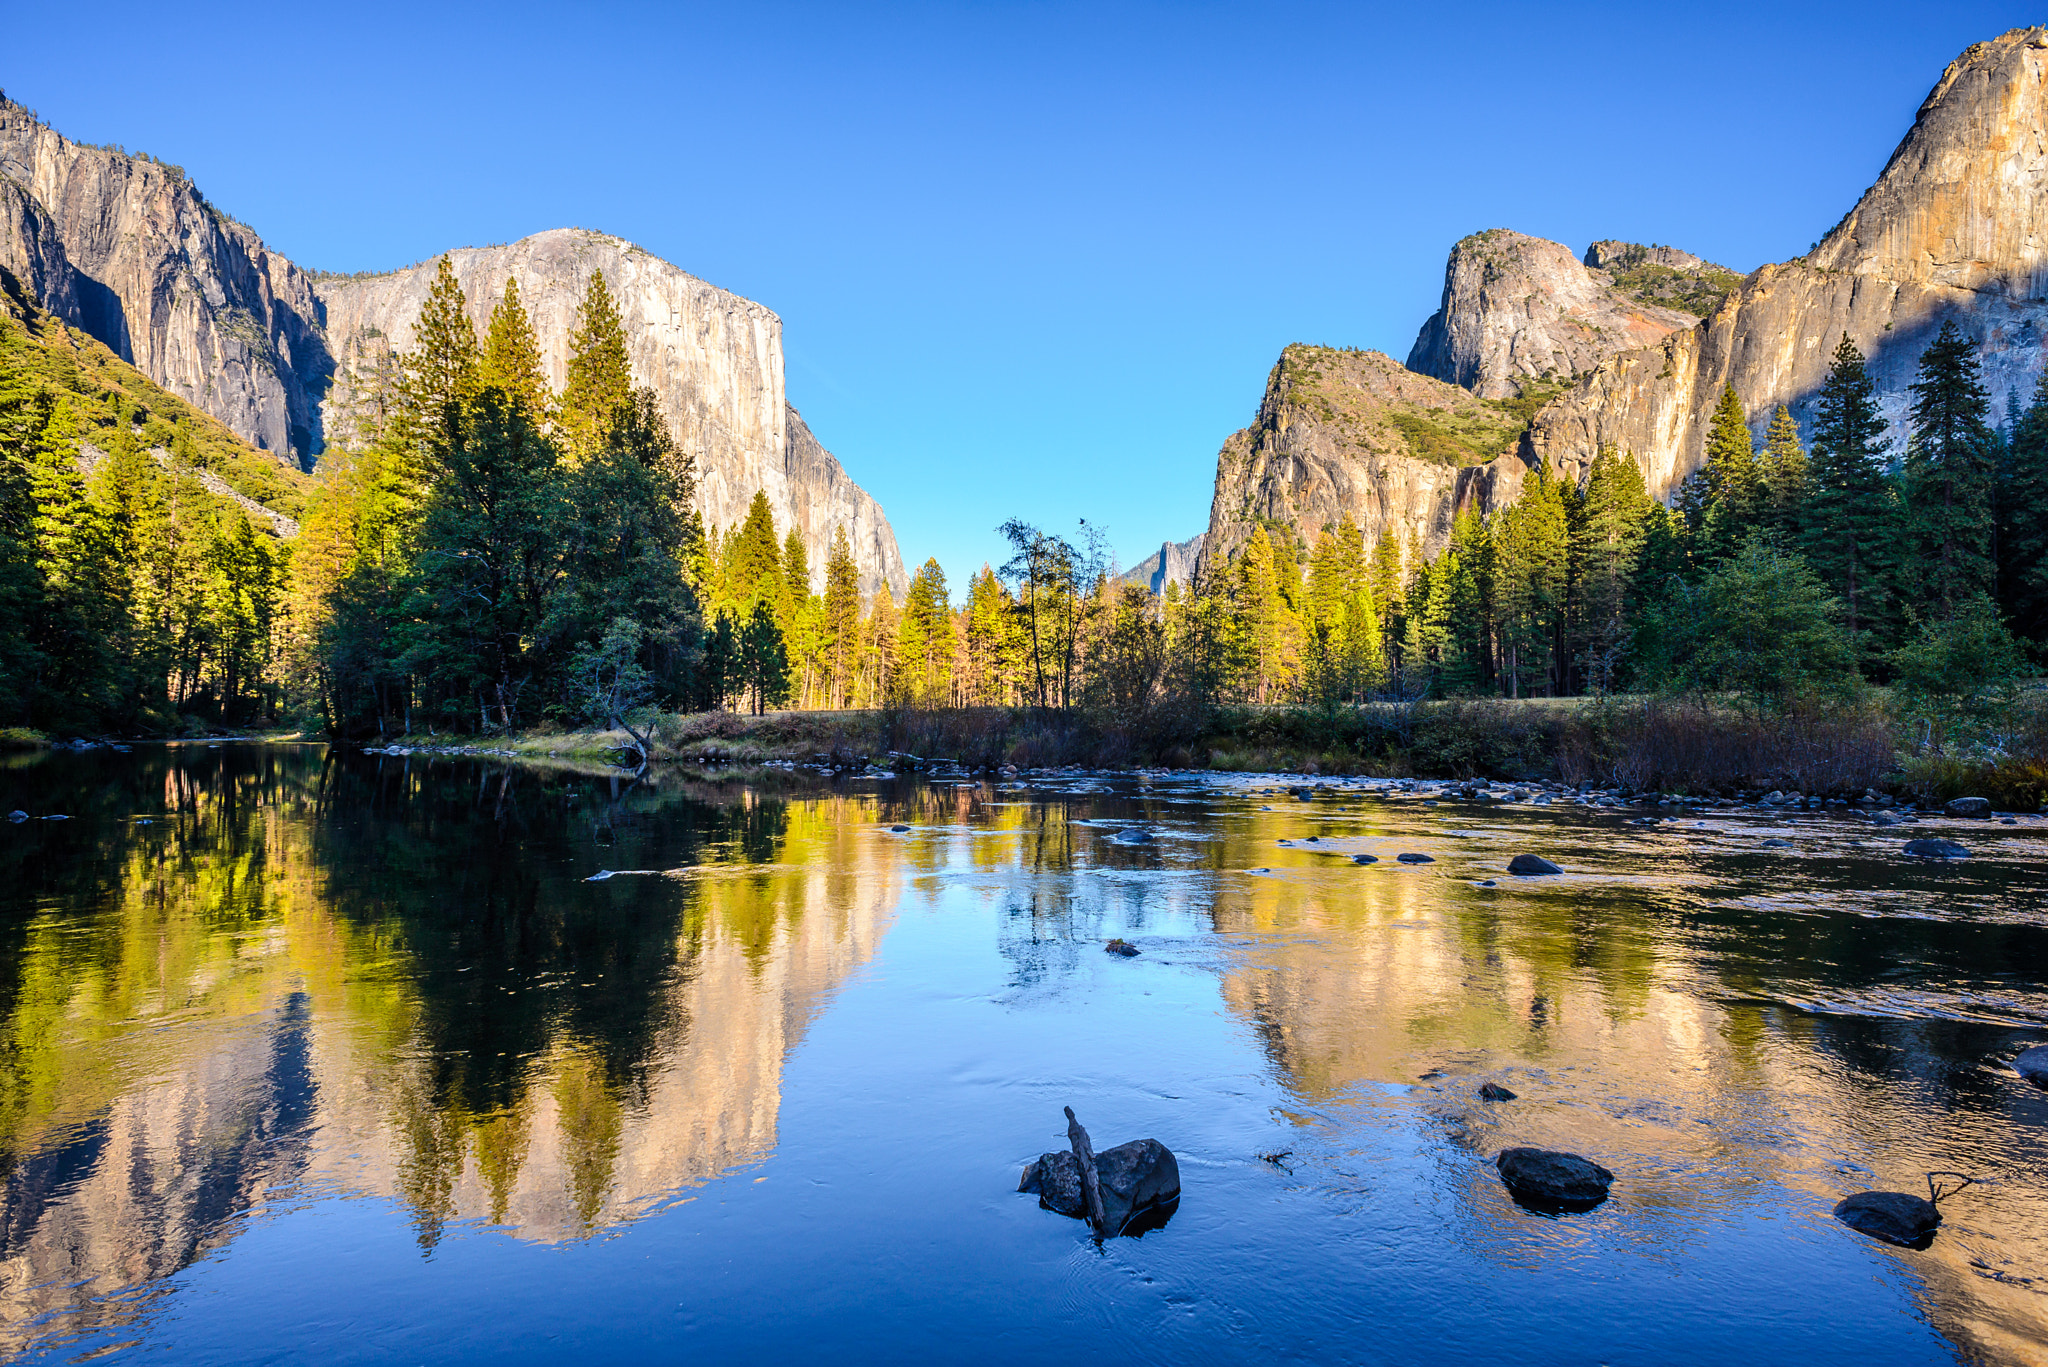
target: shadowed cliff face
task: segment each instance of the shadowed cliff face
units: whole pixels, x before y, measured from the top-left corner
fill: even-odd
[[[31,284],[49,311],[92,334],[159,384],[221,420],[247,442],[308,467],[319,442],[313,407],[329,370],[308,275],[266,247],[253,231],[215,211],[178,167],[68,141],[18,105],[0,99],[0,220],[0,264]],[[39,220],[37,229],[22,231],[27,219]]]
[[[680,446],[697,458],[698,506],[708,526],[723,527],[743,520],[755,490],[765,491],[781,532],[795,526],[803,535],[819,588],[835,528],[845,526],[867,594],[886,582],[900,598],[909,582],[891,529],[879,506],[812,435],[786,400],[780,317],[769,309],[703,282],[629,242],[580,229],[556,229],[504,246],[458,249],[447,254],[480,330],[509,279],[517,279],[552,385],[566,384],[568,353],[578,311],[593,273],[602,270],[619,308],[635,379],[656,390]],[[393,273],[354,278],[324,277],[318,283],[330,345],[342,363],[325,406],[328,428],[342,441],[376,393],[376,381],[394,353],[406,351],[438,268],[432,261]]]
[[[1759,269],[1710,319],[1651,346],[1610,357],[1537,418],[1531,435],[1534,452],[1570,471],[1582,471],[1603,443],[1635,453],[1654,493],[1666,497],[1702,462],[1709,415],[1723,387],[1732,384],[1756,423],[1782,402],[1806,425],[1833,350],[1845,332],[1866,354],[1892,429],[1895,453],[1903,452],[1908,393],[1921,352],[1948,317],[1975,339],[1997,419],[2010,392],[2029,399],[2042,370],[2041,344],[2048,319],[2048,203],[2048,29],[2017,30],[1968,50],[1945,72],[1875,185],[1807,258]]]
[[[1458,509],[1471,504],[1484,508],[1518,495],[1525,467],[1515,453],[1523,422],[1512,409],[1476,397],[1459,387],[1416,374],[1381,353],[1292,346],[1272,372],[1255,424],[1232,435],[1220,452],[1210,520],[1200,551],[1199,573],[1234,556],[1261,521],[1288,524],[1306,545],[1347,518],[1363,531],[1368,545],[1383,534],[1402,534],[1410,554],[1441,549]]]

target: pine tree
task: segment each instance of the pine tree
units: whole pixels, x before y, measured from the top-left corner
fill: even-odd
[[[620,316],[602,271],[592,273],[571,339],[565,387],[560,400],[560,422],[567,451],[572,459],[584,459],[606,441],[619,417],[619,410],[630,401],[633,385],[625,336]]]
[[[1256,527],[1237,559],[1234,596],[1245,637],[1250,676],[1246,682],[1251,696],[1259,703],[1279,702],[1292,688],[1298,659],[1300,626],[1282,587],[1288,576],[1275,565],[1279,559],[1264,526]]]
[[[1568,507],[1568,549],[1572,598],[1574,668],[1585,685],[1602,694],[1614,687],[1628,637],[1636,580],[1651,522],[1651,501],[1638,463],[1608,446],[1597,451],[1581,496]]]
[[[898,696],[914,703],[929,705],[946,701],[952,657],[951,622],[947,588],[943,572],[935,558],[925,561],[912,578],[898,626],[895,665]]]
[[[784,584],[780,547],[775,531],[773,515],[764,491],[757,491],[742,526],[725,541],[723,599],[741,613],[749,613],[757,602],[767,602],[773,608],[782,601]]]
[[[1937,617],[1948,618],[1961,604],[1991,590],[1994,583],[1993,473],[1996,459],[1995,435],[1988,424],[1988,397],[1980,380],[1974,343],[1949,319],[1921,357],[1918,380],[1909,388],[1914,398],[1902,483],[1925,608]]]
[[[1894,510],[1885,464],[1889,441],[1864,356],[1845,333],[1835,352],[1816,407],[1805,505],[1800,516],[1800,551],[1831,593],[1843,600],[1843,625],[1861,660],[1869,658],[1882,648],[1879,629],[1890,618],[1886,580],[1894,534]]]
[[[1520,697],[1525,689],[1562,690],[1557,647],[1563,643],[1569,581],[1567,520],[1564,483],[1540,464],[1520,500],[1501,511],[1493,540],[1495,548],[1494,595],[1498,611],[1502,668],[1510,697]]]
[[[1732,385],[1726,385],[1711,418],[1703,465],[1705,504],[1699,543],[1702,561],[1711,564],[1731,556],[1758,527],[1766,506],[1765,480],[1754,454],[1752,437],[1743,406]]]
[[[2048,505],[2048,374],[2044,374],[2036,389],[2032,404],[2017,415],[2007,446],[2007,473],[2001,501],[2006,511],[2000,544],[2002,555],[1999,601],[2022,634],[2038,641],[2048,636],[2048,518],[2041,514]]]
[[[1796,534],[1800,513],[1806,501],[1809,463],[1801,442],[1797,424],[1786,405],[1779,404],[1767,432],[1765,449],[1759,462],[1765,512],[1762,524],[1783,541],[1788,541]]]
[[[530,421],[537,430],[545,428],[551,419],[552,396],[530,320],[522,304],[516,279],[510,279],[488,322],[481,355],[480,378],[483,383],[498,386],[524,407]]]
[[[448,410],[473,396],[481,374],[482,356],[465,295],[446,255],[438,263],[436,277],[414,328],[414,349],[402,358],[404,412],[400,435],[408,441],[425,440],[429,431],[440,430],[445,443],[447,426],[457,420]]]
[[[1390,671],[1398,667],[1407,579],[1403,550],[1399,532],[1387,527],[1374,542],[1370,555],[1368,578],[1373,600],[1378,610],[1382,635],[1382,655]]]
[[[831,675],[830,694],[832,707],[852,706],[859,655],[861,606],[858,570],[843,526],[836,529],[827,563],[824,620]]]

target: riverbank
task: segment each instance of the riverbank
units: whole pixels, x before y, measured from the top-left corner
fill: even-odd
[[[1122,728],[1079,713],[1051,714],[1022,709],[915,709],[668,715],[646,726],[651,762],[711,769],[798,765],[840,772],[1024,773],[1072,768],[1138,768],[1530,783],[1618,792],[1718,796],[1777,791],[1822,799],[1875,793],[1929,805],[1966,795],[1986,797],[2002,810],[2037,812],[2048,798],[2048,729],[2029,715],[2007,729],[2001,745],[1928,750],[1906,741],[1880,705],[1832,713],[1761,716],[1710,703],[1641,696],[1622,698],[1447,701],[1323,711],[1283,707],[1215,709],[1198,728],[1155,716]],[[559,766],[638,767],[636,738],[622,730],[536,731],[500,737],[401,738],[368,749],[383,753],[488,757]]]

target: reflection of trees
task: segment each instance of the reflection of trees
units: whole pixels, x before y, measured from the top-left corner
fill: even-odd
[[[37,824],[10,848],[15,895],[0,911],[0,1163],[7,1180],[0,1301],[10,1322],[165,1275],[232,1233],[235,1218],[287,1183],[335,1185],[399,1198],[429,1247],[453,1219],[488,1218],[533,1239],[573,1238],[644,1212],[676,1189],[762,1155],[773,1145],[783,1057],[845,972],[872,954],[895,883],[835,804],[754,798],[708,803],[683,786],[614,792],[611,784],[462,765],[324,759],[320,751],[190,747],[104,763],[0,770],[0,784],[61,791],[74,822]],[[683,870],[687,876],[582,881],[599,867]],[[27,1286],[45,1286],[51,1304],[18,1300]]]

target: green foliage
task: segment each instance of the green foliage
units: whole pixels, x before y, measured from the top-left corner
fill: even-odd
[[[1697,692],[1731,692],[1757,711],[1785,711],[1793,707],[1852,698],[1858,687],[1853,651],[1839,620],[1839,604],[1800,557],[1758,539],[1708,574],[1698,587],[1678,581],[1645,617],[1639,651],[1652,681]]]
[[[1741,285],[1741,275],[1711,263],[1684,270],[1650,261],[1648,250],[1632,243],[1613,261],[1610,271],[1615,288],[1639,302],[1689,313],[1702,318],[1712,315],[1729,294]]]
[[[1914,570],[1938,614],[1949,615],[1995,586],[1993,477],[2001,457],[1998,438],[1988,422],[1988,395],[1979,378],[1974,346],[1950,318],[1923,354],[1913,393],[1912,428],[1901,478],[1914,554]]]
[[[1945,617],[1930,620],[1891,655],[1892,688],[1903,715],[1924,724],[1925,736],[1937,748],[1961,740],[1988,740],[1991,728],[2010,712],[2027,665],[2022,650],[1988,598],[1978,596]]]

